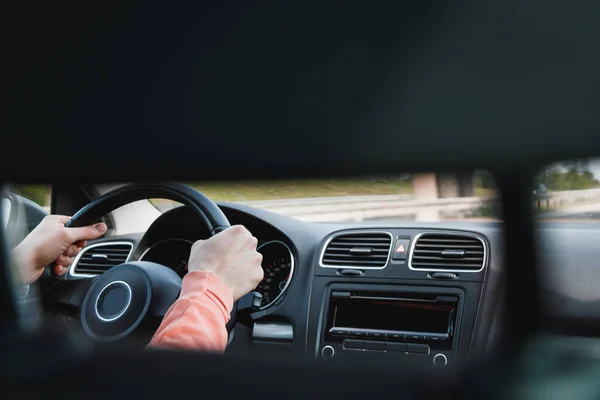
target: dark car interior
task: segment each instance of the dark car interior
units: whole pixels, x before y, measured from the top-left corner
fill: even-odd
[[[28,296],[29,303],[43,301],[46,318],[57,320],[65,331],[74,329],[99,342],[115,342],[127,336],[128,346],[145,346],[180,290],[192,244],[199,239],[205,240],[227,225],[245,225],[258,239],[258,250],[262,255],[266,276],[255,290],[240,300],[232,318],[228,355],[241,356],[250,354],[299,357],[345,363],[367,361],[417,367],[455,367],[495,347],[503,323],[498,314],[502,283],[502,229],[498,226],[457,223],[355,223],[324,224],[302,221],[271,212],[233,203],[214,204],[185,185],[174,183],[125,185],[83,204],[80,211],[71,208],[59,198],[78,198],[59,188],[54,192],[53,214],[73,215],[70,226],[83,226],[101,219],[107,212],[133,200],[161,196],[180,200],[183,204],[160,215],[145,232],[111,235],[90,242],[75,259],[65,276],[58,279],[47,277],[39,282],[39,296]],[[154,292],[150,294],[150,308],[107,329],[100,314],[94,312],[104,287],[110,282],[127,282],[133,290],[140,283],[126,269],[114,267],[128,262],[144,269],[150,276]],[[164,271],[156,273],[143,263],[158,263]],[[80,195],[86,191],[75,184],[70,190]],[[253,304],[253,296],[259,295],[258,304]],[[13,218],[10,225],[20,225]]]
[[[590,1],[470,2],[320,3],[210,1],[185,4],[136,2],[112,6],[106,4],[14,6],[12,36],[9,129],[11,142],[2,148],[2,182],[52,182],[52,212],[72,216],[72,227],[103,219],[111,229],[110,212],[135,200],[162,197],[182,204],[161,214],[145,232],[110,235],[89,243],[63,278],[45,275],[23,308],[9,271],[9,250],[26,232],[0,240],[1,370],[5,390],[24,396],[58,395],[62,398],[168,396],[174,393],[209,393],[214,396],[359,398],[383,396],[405,398],[546,398],[559,392],[576,399],[599,392],[595,338],[600,334],[596,302],[572,303],[540,287],[547,258],[539,257],[539,237],[532,208],[534,176],[539,168],[556,160],[600,155],[596,139],[600,57],[594,52],[600,4]],[[490,224],[431,222],[314,223],[235,203],[215,202],[182,182],[259,178],[263,179],[364,176],[398,172],[471,171],[480,167],[494,174],[501,197],[501,222]],[[194,240],[205,239],[235,223],[245,225],[259,240],[259,251],[279,270],[236,305],[229,328],[229,344],[224,355],[176,351],[142,350],[181,288],[182,265]],[[165,266],[150,275],[150,287],[132,319],[107,331],[90,310],[105,284],[119,280],[138,285],[146,261]],[[23,219],[33,228],[47,212],[23,198],[8,195],[7,231]],[[95,192],[93,183],[128,182],[108,194]],[[568,315],[548,311],[548,303],[555,310],[568,306],[581,312]],[[584,287],[575,283],[567,293]],[[116,266],[132,262],[128,270]]]

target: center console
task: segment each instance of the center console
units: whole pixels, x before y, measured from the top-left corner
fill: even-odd
[[[352,233],[345,235],[352,244],[347,247],[361,255],[360,261],[354,264],[348,263],[353,273],[345,273],[343,269],[323,267],[323,254],[313,279],[313,291],[309,321],[316,329],[309,328],[309,342],[314,344],[314,356],[319,359],[346,363],[367,361],[418,364],[434,367],[443,367],[455,365],[468,356],[478,312],[479,300],[482,292],[486,269],[480,268],[475,272],[460,271],[456,268],[443,271],[413,269],[409,262],[411,253],[415,252],[415,240],[421,233],[415,230],[403,230],[399,232],[392,231],[392,239],[400,238],[406,254],[404,259],[396,260],[389,254],[383,267],[375,268],[364,255],[367,247],[360,238],[370,236],[362,231],[362,236]],[[440,241],[441,251],[445,250],[446,243],[455,243],[467,248],[471,244],[458,242],[461,237],[442,238],[447,242]],[[440,272],[450,274],[440,280],[435,274]],[[456,260],[457,248],[450,248],[454,251],[449,260]],[[338,240],[331,248],[344,249]]]

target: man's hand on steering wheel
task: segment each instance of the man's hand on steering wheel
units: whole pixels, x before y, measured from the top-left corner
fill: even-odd
[[[235,302],[243,296],[256,288],[265,275],[261,266],[262,256],[257,250],[257,239],[243,225],[236,225],[206,240],[196,241],[192,247],[188,265],[188,272],[199,271],[210,272],[216,276],[230,289]]]
[[[44,218],[40,224],[14,249],[12,255],[24,284],[34,283],[42,274],[46,266],[55,262],[53,273],[57,275],[63,275],[76,256],[86,244],[87,240],[97,239],[105,234],[107,227],[103,222],[88,226],[70,228],[64,227],[71,217],[58,215],[51,215]]]

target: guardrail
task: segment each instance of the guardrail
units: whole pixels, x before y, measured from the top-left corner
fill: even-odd
[[[594,188],[596,189],[574,190],[567,191],[547,192],[533,195],[534,205],[537,209],[547,208],[547,209],[560,207],[566,204],[596,200],[600,201],[600,188]]]
[[[256,207],[302,220],[320,222],[361,221],[379,219],[405,219],[424,221],[436,221],[449,216],[468,216],[483,206],[492,205],[492,200],[475,197],[451,198],[424,200],[413,199],[412,196],[353,196],[342,198],[332,198],[330,203],[327,198],[312,202],[306,202],[301,199],[285,200],[275,200],[267,202],[244,202],[248,206]]]

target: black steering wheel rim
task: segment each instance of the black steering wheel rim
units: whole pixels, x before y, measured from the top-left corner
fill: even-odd
[[[129,184],[118,188],[95,199],[78,211],[67,223],[66,227],[79,227],[89,225],[99,221],[104,216],[117,208],[136,201],[152,198],[161,198],[178,202],[189,208],[201,217],[209,229],[211,236],[229,227],[230,223],[224,213],[214,202],[197,190],[177,182],[162,182],[156,183]]]

